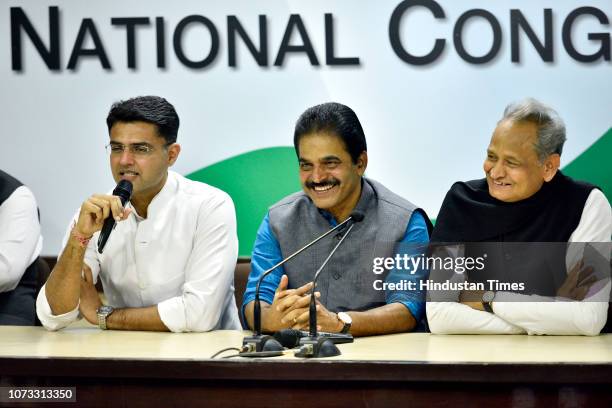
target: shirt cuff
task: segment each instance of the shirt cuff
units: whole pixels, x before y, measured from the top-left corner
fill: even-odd
[[[395,303],[399,303],[405,306],[409,311],[417,323],[420,321],[424,312],[425,303],[423,302],[408,301],[396,300],[392,300],[387,304]]]
[[[80,319],[79,308],[79,303],[75,309],[60,315],[54,315],[51,310],[45,293],[46,285],[44,285],[39,292],[36,302],[36,313],[43,326],[48,330],[55,331],[63,328],[75,321]]]
[[[157,306],[160,317],[162,321],[169,330],[173,332],[187,332],[187,324],[185,315],[183,302],[181,297],[174,297],[161,302]]]
[[[240,308],[240,315],[241,323],[243,328],[249,329],[249,325],[247,321],[245,312],[246,308],[247,305],[255,299],[255,295],[253,294],[247,296],[243,298],[243,303]]]

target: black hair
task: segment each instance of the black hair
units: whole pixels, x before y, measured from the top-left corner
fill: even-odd
[[[296,123],[294,134],[294,145],[296,152],[299,158],[299,141],[304,136],[316,132],[327,132],[340,138],[343,142],[355,165],[360,155],[363,151],[367,151],[367,147],[364,132],[357,116],[353,110],[347,106],[334,102],[330,102],[308,108],[299,118]]]
[[[176,143],[179,126],[179,118],[172,104],[162,97],[154,96],[141,96],[117,102],[112,105],[106,120],[109,134],[113,125],[118,122],[130,122],[141,121],[150,123],[156,126],[158,135],[164,138],[168,144]]]

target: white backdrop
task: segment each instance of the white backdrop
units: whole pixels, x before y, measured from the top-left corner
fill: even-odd
[[[105,117],[112,102],[146,93],[164,96],[175,105],[181,119],[179,141],[184,148],[174,170],[186,174],[229,157],[263,147],[291,145],[294,122],[306,107],[326,101],[344,102],[356,111],[367,135],[369,158],[368,175],[426,209],[434,218],[449,186],[456,180],[482,177],[481,165],[488,139],[506,104],[529,95],[555,107],[566,121],[569,136],[562,163],[573,160],[611,127],[612,86],[610,61],[579,63],[568,55],[561,40],[562,23],[571,11],[581,6],[599,7],[610,19],[612,8],[610,0],[568,1],[438,1],[447,18],[437,21],[425,7],[412,9],[404,15],[399,34],[410,53],[423,55],[430,51],[436,38],[446,38],[446,50],[436,62],[422,67],[405,64],[392,50],[389,39],[389,19],[400,1],[297,1],[124,1],[14,0],[0,5],[0,110],[2,117],[0,167],[30,185],[40,204],[45,245],[42,254],[58,254],[62,234],[73,212],[88,195],[114,187],[104,150],[107,139]],[[487,9],[496,17],[502,27],[502,45],[497,57],[487,64],[473,65],[461,59],[453,46],[453,28],[460,14],[475,8]],[[219,31],[220,49],[214,63],[203,69],[190,69],[181,64],[172,49],[172,33],[180,20],[191,14],[207,16]],[[23,31],[23,71],[14,71],[11,65],[10,7],[20,7],[48,47],[49,41],[49,6],[59,6],[61,70],[51,72]],[[543,62],[523,32],[520,37],[521,63],[510,62],[510,9],[520,9],[539,37],[543,39],[543,9],[553,9],[554,63]],[[239,39],[237,68],[228,67],[227,15],[236,15],[257,46],[259,14],[268,18],[268,67],[259,67]],[[321,65],[312,66],[305,54],[288,54],[282,67],[273,66],[290,14],[300,14]],[[66,69],[83,18],[93,19],[113,69],[105,71],[97,58],[80,58],[76,71]],[[605,33],[609,38],[612,26],[599,23],[594,17],[583,17],[574,24],[571,40],[583,54],[594,53],[601,45],[587,38],[589,33]],[[111,25],[112,17],[149,17],[152,25],[136,29],[137,69],[127,69],[125,28]],[[492,44],[491,28],[481,19],[474,19],[463,32],[463,42],[471,55],[484,55]],[[360,66],[326,66],[324,13],[334,14],[336,56],[360,58]],[[210,48],[210,34],[200,26],[185,31],[183,42],[186,54],[194,60],[203,58]],[[166,25],[166,69],[156,68],[155,17],[163,17]],[[294,33],[292,44],[301,44],[300,38]],[[94,44],[88,36],[85,48]]]

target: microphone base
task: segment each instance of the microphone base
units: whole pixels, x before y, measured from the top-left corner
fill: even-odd
[[[332,343],[336,344],[353,343],[355,338],[349,333],[344,334],[340,333],[322,332],[319,331],[317,336],[329,339]],[[304,331],[301,333],[305,334],[301,337],[308,337],[310,332]]]
[[[341,353],[337,346],[328,338],[320,336],[313,337],[308,337],[300,338],[300,350],[295,353],[295,357],[313,358],[330,357],[341,355]]]
[[[243,346],[248,346],[248,352],[270,352],[281,351],[285,348],[273,337],[268,335],[254,335],[243,338]]]

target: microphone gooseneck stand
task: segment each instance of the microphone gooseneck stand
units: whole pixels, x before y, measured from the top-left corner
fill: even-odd
[[[309,336],[301,338],[299,342],[301,349],[294,355],[297,357],[305,357],[309,358],[316,357],[330,357],[342,354],[339,349],[329,337],[319,336],[317,330],[317,319],[315,293],[316,282],[320,274],[332,257],[336,251],[350,233],[355,224],[352,222],[347,231],[333,249],[320,267],[316,272],[314,276],[309,308]]]
[[[261,325],[261,314],[260,287],[264,278],[277,268],[281,266],[319,241],[345,225],[355,218],[363,217],[359,214],[351,214],[351,216],[331,229],[267,270],[261,275],[257,283],[255,294],[254,307],[253,311],[254,319],[254,335],[243,338],[243,346],[248,353],[267,351],[278,351],[283,350],[283,346],[272,336],[262,334]]]

